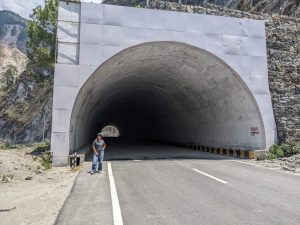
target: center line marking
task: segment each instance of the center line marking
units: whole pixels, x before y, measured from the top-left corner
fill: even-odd
[[[229,183],[221,179],[215,177],[206,173],[196,169],[192,169],[195,171],[201,174],[211,178],[224,184],[228,184]]]
[[[121,211],[119,202],[117,192],[113,175],[111,164],[112,163],[108,162],[108,170],[109,180],[111,192],[111,196],[113,212],[113,217],[114,225],[123,225],[123,223]]]

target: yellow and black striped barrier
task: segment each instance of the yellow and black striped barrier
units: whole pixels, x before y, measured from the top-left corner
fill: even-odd
[[[184,146],[186,147],[186,148],[198,151],[200,151],[212,153],[220,155],[224,155],[242,159],[255,159],[255,155],[254,150],[245,150],[230,148],[216,147],[206,146],[202,146],[189,144]]]

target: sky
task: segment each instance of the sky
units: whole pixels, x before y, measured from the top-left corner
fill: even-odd
[[[9,10],[14,12],[18,14],[24,18],[28,19],[30,14],[32,13],[32,9],[39,5],[43,4],[44,0],[0,0],[0,10]]]
[[[30,14],[32,13],[32,9],[39,5],[43,5],[44,1],[45,0],[0,0],[0,10],[9,10],[14,12],[18,14],[24,18],[28,19]],[[82,0],[82,2],[91,2],[100,3],[103,1],[101,0]]]

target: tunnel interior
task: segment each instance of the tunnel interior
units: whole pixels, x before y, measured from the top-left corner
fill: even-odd
[[[82,87],[78,95],[73,108],[71,120],[70,147],[71,153],[91,143],[97,133],[108,124],[113,124],[118,128],[122,140],[144,140],[161,142],[173,144],[190,144],[220,147],[229,146],[250,149],[262,149],[265,145],[264,129],[259,109],[251,92],[236,72],[231,69],[226,63],[207,51],[183,43],[171,42],[152,42],[130,47],[120,52],[102,64],[91,76]],[[250,132],[251,127],[257,127],[261,132],[253,137]]]

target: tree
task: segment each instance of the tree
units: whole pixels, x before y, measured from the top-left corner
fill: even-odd
[[[27,31],[29,39],[27,42],[27,55],[30,61],[29,63],[31,67],[35,70],[45,69],[52,70],[54,66],[55,58],[56,32],[56,24],[57,0],[45,0],[45,7],[39,6],[35,8],[30,16],[31,20],[28,21],[27,26]]]

